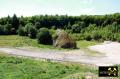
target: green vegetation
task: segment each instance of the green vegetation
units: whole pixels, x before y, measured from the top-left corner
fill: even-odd
[[[91,41],[81,40],[82,41],[77,41],[77,47],[80,48],[86,48],[86,47],[98,44],[100,42],[95,41]]]
[[[87,16],[87,15],[78,16],[74,16],[60,15],[62,16],[54,15],[56,16],[51,15],[47,15],[43,16],[43,15],[28,17],[18,17],[14,14],[13,18],[9,16],[0,19],[0,47],[26,47],[30,46],[31,47],[46,48],[55,49],[52,45],[53,40],[58,38],[56,37],[58,37],[55,33],[56,29],[60,29],[65,30],[68,34],[69,32],[70,37],[65,38],[62,35],[60,38],[64,38],[61,42],[60,40],[60,44],[64,44],[62,45],[66,47],[66,45],[70,46],[67,41],[66,39],[71,40],[68,38],[71,38],[78,42],[77,43],[77,47],[83,49],[89,46],[94,45],[100,42],[105,40],[118,41],[120,42],[120,13],[115,13],[117,14],[105,15],[91,15]],[[68,63],[55,63],[48,61],[36,61],[29,58],[27,59],[7,56],[3,54],[0,54],[0,79],[50,79],[69,79],[71,76],[76,79],[84,79],[84,74],[81,73],[83,73],[90,72],[96,75],[97,73],[96,69],[92,69],[92,67],[87,67],[84,65],[80,65],[78,64],[76,65]],[[76,45],[75,43],[71,41],[71,45],[72,44]],[[64,43],[67,42],[66,44]],[[90,50],[85,50],[88,51]],[[59,43],[59,39],[58,40]]]
[[[53,43],[52,38],[52,36],[50,34],[48,29],[46,28],[41,28],[38,33],[37,36],[38,43],[41,44],[49,45]]]
[[[55,35],[55,31],[56,29],[60,29],[65,30],[68,34],[69,32],[70,37],[71,37],[76,41],[82,40],[93,41],[99,41],[101,42],[107,40],[116,41],[120,42],[120,13],[115,13],[117,14],[105,15],[92,15],[86,16],[88,15],[76,16],[68,16],[64,15],[60,16],[56,15],[56,16],[49,15],[41,16],[43,15],[28,17],[23,17],[23,16],[18,18],[14,13],[14,16],[12,17],[8,16],[0,19],[0,35],[6,35],[17,34],[21,36],[27,36],[33,39],[33,38],[35,39],[36,38],[37,39],[39,44],[46,44],[44,45],[51,44],[52,46],[54,39]],[[48,31],[43,31],[39,29],[46,28],[47,30]]]
[[[46,48],[55,48],[49,45],[46,45],[38,44],[36,39],[30,39],[29,37],[14,35],[3,35],[5,36],[0,36],[0,47],[29,47],[29,46],[33,47]]]
[[[54,49],[54,47],[50,45],[46,45],[38,44],[36,39],[30,39],[29,37],[14,35],[3,35],[1,36],[0,37],[0,47],[30,47],[28,46],[34,47],[43,48],[47,48]],[[94,45],[99,43],[96,41],[91,41],[79,40],[81,41],[77,41],[77,47],[80,48],[86,48],[88,46]]]
[[[23,36],[25,36],[26,35],[25,28],[21,26],[20,26],[18,30],[18,35]]]
[[[97,71],[96,70],[83,65],[78,65],[80,64],[75,65],[70,63],[58,63],[47,61],[33,60],[29,58],[19,58],[8,56],[2,54],[2,56],[0,53],[0,79],[60,79],[73,74],[78,73],[87,73],[85,72],[97,73]],[[79,75],[79,78],[81,79],[82,75]],[[76,79],[78,79],[77,77]]]
[[[62,16],[54,15],[56,16],[51,15],[47,15],[43,16],[43,15],[28,17],[22,17],[24,16],[18,17],[14,14],[14,16],[12,17],[8,16],[0,19],[0,34],[3,35],[13,34],[17,34],[16,31],[19,30],[19,26],[21,25],[22,26],[25,28],[26,36],[29,36],[31,38],[35,38],[38,30],[43,27],[47,27],[46,28],[55,30],[56,29],[61,29],[65,30],[69,33],[73,34],[74,36],[74,33],[78,34],[80,39],[76,39],[79,40],[89,40],[87,41],[94,40],[100,41],[109,40],[116,41],[120,41],[120,13],[114,13],[116,14],[104,15],[88,15],[90,16],[84,15],[78,16],[74,16],[60,15]],[[24,32],[23,29],[22,28],[22,31],[20,27],[20,32]],[[24,33],[19,33],[19,31],[18,32],[18,34],[20,34],[24,35]]]

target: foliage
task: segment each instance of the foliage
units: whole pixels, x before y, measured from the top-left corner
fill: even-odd
[[[4,34],[9,35],[11,34],[11,30],[12,26],[11,24],[8,24],[4,25]]]
[[[35,27],[30,27],[28,32],[28,36],[31,38],[36,38],[37,31]]]
[[[72,32],[75,33],[80,33],[80,26],[78,24],[74,24],[72,27]]]
[[[51,29],[56,30],[56,26],[52,26]]]
[[[96,45],[100,42],[95,41],[91,41],[82,40],[78,41],[77,42],[77,47],[80,48],[87,48],[89,46]]]
[[[86,32],[85,34],[84,32],[84,39],[88,41],[91,41],[92,39],[91,34]]]
[[[91,38],[95,40],[98,40],[102,38],[102,36],[99,32],[98,30],[96,30],[92,31],[92,33]]]
[[[46,28],[41,28],[38,33],[37,36],[38,43],[47,45],[52,44],[52,36],[50,34],[48,29]]]
[[[40,22],[35,22],[35,25],[36,29],[40,29],[41,27],[41,26]]]
[[[71,33],[70,35],[73,39],[77,41],[82,40],[84,40],[84,34],[76,33]]]
[[[0,35],[4,35],[4,26],[2,25],[0,25]]]
[[[19,24],[19,20],[16,15],[15,13],[12,18],[12,24],[11,22],[13,29],[14,27],[17,31]]]
[[[32,23],[27,23],[25,26],[25,32],[27,33],[27,37],[28,36],[31,38],[36,38],[37,31],[35,27]]]
[[[1,35],[8,34],[16,34],[17,29],[18,31],[18,26],[23,25],[21,26],[25,27],[26,36],[30,36],[31,38],[35,38],[35,29],[35,27],[37,32],[41,27],[45,27],[49,29],[53,28],[52,29],[54,30],[59,29],[63,29],[67,31],[69,32],[67,33],[81,33],[79,34],[83,37],[82,38],[78,37],[79,39],[94,40],[108,40],[117,41],[118,38],[116,34],[119,33],[120,33],[120,13],[114,13],[116,14],[102,15],[88,15],[74,16],[60,15],[62,16],[56,15],[38,15],[30,17],[24,17],[22,16],[18,18],[15,13],[12,18],[8,15],[9,16],[0,19],[0,33]],[[30,34],[33,33],[29,31],[33,31],[34,33],[34,34]],[[50,32],[51,34],[55,34],[51,31]],[[75,37],[74,35],[73,37]]]
[[[4,35],[0,36],[0,47],[32,47],[37,48],[35,47],[40,48],[45,48],[48,49],[46,48],[52,49],[56,49],[52,46],[48,45],[38,44],[37,40],[35,39],[30,39],[29,37],[14,35]]]
[[[19,26],[18,33],[18,35],[23,36],[25,36],[26,35],[25,28],[21,26]]]
[[[49,29],[50,34],[53,35],[55,34],[56,30],[52,29]]]
[[[28,35],[30,31],[30,27],[31,29],[33,26],[33,24],[31,23],[27,23],[25,26],[25,31]]]
[[[88,73],[86,72],[96,73],[96,69],[88,68],[90,67],[78,64],[74,65],[76,64],[66,63],[58,63],[47,61],[34,60],[30,58],[21,58],[23,57],[19,58],[10,56],[2,55],[0,52],[0,79],[61,79],[65,77],[71,75],[69,74],[82,73]],[[78,75],[81,76],[83,75]]]

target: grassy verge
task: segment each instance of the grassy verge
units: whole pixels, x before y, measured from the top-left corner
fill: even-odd
[[[4,35],[2,36],[1,34],[0,39],[0,47],[32,47],[45,48],[54,49],[56,48],[50,45],[46,45],[38,44],[36,39],[30,39],[29,37],[25,37],[16,35]],[[86,48],[88,46],[97,44],[99,42],[94,41],[90,41],[80,40],[82,41],[77,41],[77,47],[80,48]],[[58,47],[57,49],[59,49]]]
[[[77,41],[77,46],[78,48],[82,48],[82,49],[87,47],[90,46],[98,44],[98,42],[96,41],[92,41],[80,40],[81,41]]]
[[[72,74],[81,73],[84,73],[89,72],[94,73],[98,72],[96,70],[88,67],[84,65],[76,64],[77,65],[70,63],[58,63],[47,61],[33,60],[29,58],[19,58],[10,56],[2,55],[0,53],[0,79],[63,79],[61,78],[66,79],[70,76],[71,78]],[[75,78],[73,79],[82,79],[83,77],[83,75],[81,74],[79,74],[79,78],[78,76]]]
[[[95,51],[93,51],[87,48],[87,47],[95,45],[100,43],[101,42],[93,41],[79,40],[81,41],[77,41],[77,47],[81,49],[81,50],[85,52],[86,55],[91,56],[98,56],[96,57],[100,56],[103,56],[103,54]]]
[[[4,36],[0,36],[0,47],[33,47],[46,48],[55,48],[49,45],[46,45],[38,44],[36,39],[31,39],[28,37],[24,37],[16,35],[4,35],[6,36],[2,35]]]

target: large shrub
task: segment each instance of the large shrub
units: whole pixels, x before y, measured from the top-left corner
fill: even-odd
[[[117,39],[118,42],[120,42],[120,34],[119,37]]]
[[[91,34],[92,39],[96,40],[100,40],[102,37],[99,31],[100,30],[96,30],[92,31],[92,36]]]
[[[11,24],[7,24],[5,25],[4,26],[4,32],[6,35],[10,35],[11,34],[11,30],[12,26]]]
[[[56,30],[57,29],[55,25],[50,27],[52,28],[50,29]]]
[[[91,34],[89,33],[84,33],[84,39],[88,41],[92,40]]]
[[[73,25],[72,26],[72,32],[75,33],[80,33],[83,28],[85,28],[85,23],[83,22],[77,22]]]
[[[36,38],[36,34],[37,32],[35,27],[30,27],[28,32],[28,36],[31,38]]]
[[[52,36],[50,34],[48,29],[46,28],[41,28],[38,32],[37,37],[38,43],[42,44],[49,45],[53,43],[52,38]]]
[[[40,22],[35,22],[35,25],[36,29],[40,29],[41,27],[41,26]]]
[[[74,33],[70,34],[71,38],[77,41],[82,40],[84,40],[84,34],[77,33]]]
[[[0,35],[3,35],[4,33],[4,29],[3,25],[0,25]]]
[[[29,36],[31,38],[36,38],[36,35],[37,31],[35,27],[32,23],[27,23],[25,26],[25,31],[28,37]]]
[[[79,25],[78,24],[74,24],[72,27],[72,32],[75,33],[80,33],[80,29],[81,29]]]
[[[86,28],[85,29],[86,32],[90,32],[94,30],[97,30],[99,28],[95,25],[97,24],[88,24],[90,25]]]
[[[23,36],[25,36],[26,35],[25,30],[25,28],[21,26],[18,28],[18,35]]]
[[[31,27],[33,27],[33,24],[31,23],[27,23],[25,26],[25,30],[27,34],[28,34]]]

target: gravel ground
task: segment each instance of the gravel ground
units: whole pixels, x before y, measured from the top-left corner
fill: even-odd
[[[103,44],[92,46],[89,47],[90,50],[96,51],[102,53],[104,53],[107,59],[110,60],[110,63],[115,64],[120,64],[120,43],[116,42],[104,42]],[[105,59],[104,61],[106,61]]]
[[[86,52],[79,49],[77,50],[66,51],[52,50],[38,50],[40,51],[36,50],[38,51],[33,50],[33,51],[26,49],[28,50],[17,48],[0,48],[0,51],[11,55],[15,55],[29,57],[44,59],[48,59],[56,61],[63,61],[74,62],[79,63],[90,64],[98,66],[104,66],[111,65],[120,64],[120,43],[114,42],[110,42],[112,43],[105,43],[98,45],[88,47],[90,50],[100,52],[105,54],[105,56],[96,57],[94,56],[89,56],[85,54]]]

